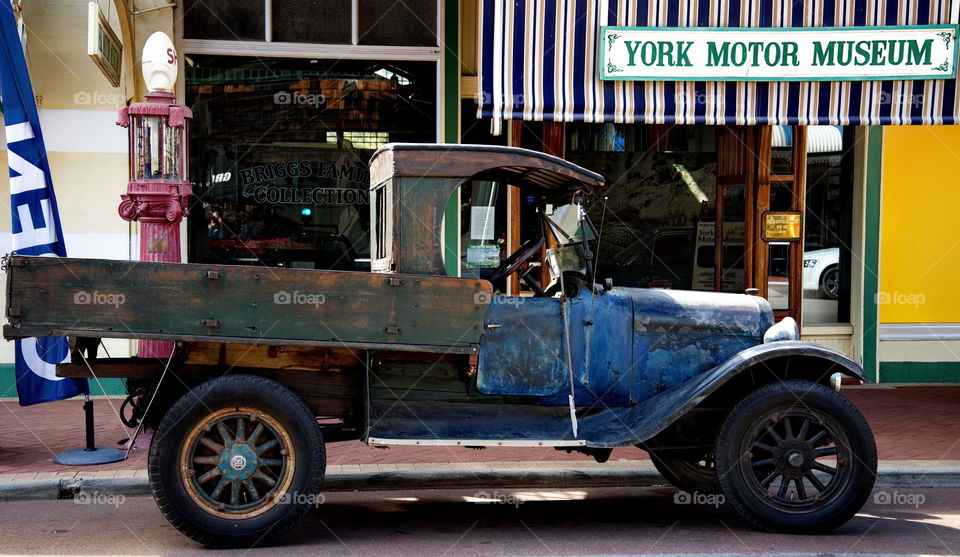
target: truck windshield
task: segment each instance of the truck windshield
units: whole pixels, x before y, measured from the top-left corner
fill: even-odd
[[[584,218],[580,219],[580,213],[583,209],[581,205],[577,204],[567,204],[555,208],[551,211],[549,205],[546,213],[548,218],[558,227],[561,233],[556,234],[558,243],[563,244],[581,243],[583,240],[583,233],[586,231],[588,241],[596,239],[597,233],[589,219]]]

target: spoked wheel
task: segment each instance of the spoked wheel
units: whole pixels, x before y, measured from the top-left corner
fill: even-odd
[[[721,430],[717,443],[717,472],[725,496],[745,518],[765,529],[796,533],[829,531],[844,523],[860,509],[872,490],[876,475],[877,460],[875,443],[870,429],[862,415],[848,400],[824,385],[803,380],[791,380],[768,385],[749,395],[730,413]]]
[[[678,454],[667,451],[649,451],[651,459],[656,468],[670,484],[682,491],[691,493],[714,494],[722,491],[717,475],[713,451],[705,451],[701,454]]]
[[[292,482],[296,452],[289,432],[274,419],[251,408],[222,409],[209,415],[194,427],[181,449],[181,479],[195,503],[205,506],[211,513],[230,518],[247,518],[255,516],[267,508],[278,493],[285,493]]]
[[[184,534],[208,546],[226,547],[265,545],[296,525],[311,507],[317,505],[325,466],[324,448],[321,432],[313,413],[299,397],[278,383],[258,376],[236,375],[211,380],[186,393],[166,413],[152,441],[149,458],[149,475],[157,503],[168,520]]]

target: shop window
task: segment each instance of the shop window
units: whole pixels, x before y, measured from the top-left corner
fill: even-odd
[[[350,43],[352,35],[352,0],[284,0],[272,2],[273,41],[292,42],[335,43]]]
[[[804,324],[827,323],[847,323],[850,319],[851,297],[850,293],[852,258],[850,248],[852,226],[854,150],[853,128],[836,126],[808,126],[803,265],[803,298],[802,315]]]
[[[264,40],[265,5],[263,0],[184,0],[183,6],[184,20],[184,37],[190,39],[247,40]]]
[[[186,99],[194,114],[191,141],[191,178],[196,193],[189,217],[189,257],[190,261],[324,269],[367,270],[370,265],[370,202],[368,161],[376,148],[386,142],[435,142],[436,116],[436,67],[434,63],[390,62],[389,73],[404,80],[383,78],[383,63],[205,56],[191,56],[186,70]]]
[[[437,24],[437,4],[435,0],[407,0],[400,2],[393,0],[364,0],[359,15],[359,44],[375,45],[379,44],[437,46],[436,28]]]
[[[598,172],[606,178],[607,184],[593,194],[588,211],[598,227],[603,221],[602,234],[598,248],[598,278],[612,278],[617,285],[713,290],[713,248],[712,235],[716,201],[716,149],[715,128],[706,126],[617,125],[612,124],[566,124],[566,157],[572,162]],[[724,257],[725,266],[739,260],[742,281],[742,240],[739,252]],[[695,278],[695,269],[701,269],[703,277]],[[706,258],[698,265],[700,251]]]

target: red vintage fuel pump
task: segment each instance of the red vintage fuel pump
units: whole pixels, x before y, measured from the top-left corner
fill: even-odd
[[[172,91],[176,81],[178,66],[177,54],[169,37],[160,31],[148,38],[143,50],[143,77],[149,91],[144,102],[137,102],[120,109],[118,124],[128,129],[129,147],[129,178],[128,187],[119,206],[119,215],[126,221],[140,221],[139,257],[141,261],[181,262],[180,224],[184,216],[188,214],[188,197],[193,194],[189,176],[189,122],[192,118],[192,111],[187,107],[175,104],[175,96]],[[139,357],[169,358],[174,343],[166,341],[140,340],[138,352]]]

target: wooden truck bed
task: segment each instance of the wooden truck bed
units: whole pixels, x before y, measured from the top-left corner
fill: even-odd
[[[491,299],[492,285],[485,280],[443,277],[218,265],[37,257],[11,255],[6,259],[8,324],[3,327],[6,339],[40,336],[99,337],[182,341],[425,351],[476,354],[486,306],[475,301]]]

